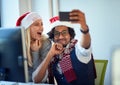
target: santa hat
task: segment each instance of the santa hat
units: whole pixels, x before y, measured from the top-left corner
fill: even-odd
[[[57,26],[61,26],[61,25],[72,28],[75,28],[75,24],[74,24],[69,21],[60,21],[59,17],[58,16],[54,16],[56,17],[52,17],[50,20],[51,25],[50,23],[50,29],[52,29]],[[80,26],[80,25],[79,24],[79,26]]]
[[[26,29],[37,20],[40,19],[41,19],[41,17],[38,13],[34,12],[28,12],[19,17],[16,23],[16,26],[22,26],[26,28],[24,29]]]

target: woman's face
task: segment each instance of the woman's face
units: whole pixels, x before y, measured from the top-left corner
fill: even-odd
[[[41,38],[41,37],[43,30],[43,23],[41,19],[37,20],[30,26],[30,31],[31,39],[36,40],[40,40]]]

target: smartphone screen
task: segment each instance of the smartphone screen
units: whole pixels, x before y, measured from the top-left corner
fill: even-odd
[[[60,21],[70,21],[69,17],[69,13],[71,12],[59,12],[59,15]]]

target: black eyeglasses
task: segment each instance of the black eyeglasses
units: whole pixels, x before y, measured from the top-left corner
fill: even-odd
[[[54,37],[59,38],[60,34],[64,37],[68,34],[68,30],[63,30],[62,32],[56,31],[54,31]]]

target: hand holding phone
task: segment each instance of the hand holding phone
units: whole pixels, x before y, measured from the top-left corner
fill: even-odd
[[[69,13],[71,12],[59,12],[59,15],[60,21],[70,21],[69,17]]]
[[[74,23],[74,21],[78,21],[78,19],[73,19],[71,20],[70,17],[70,12],[61,12],[63,11],[59,12],[59,15],[60,21],[73,21]],[[71,17],[77,17],[79,15],[72,15]]]

